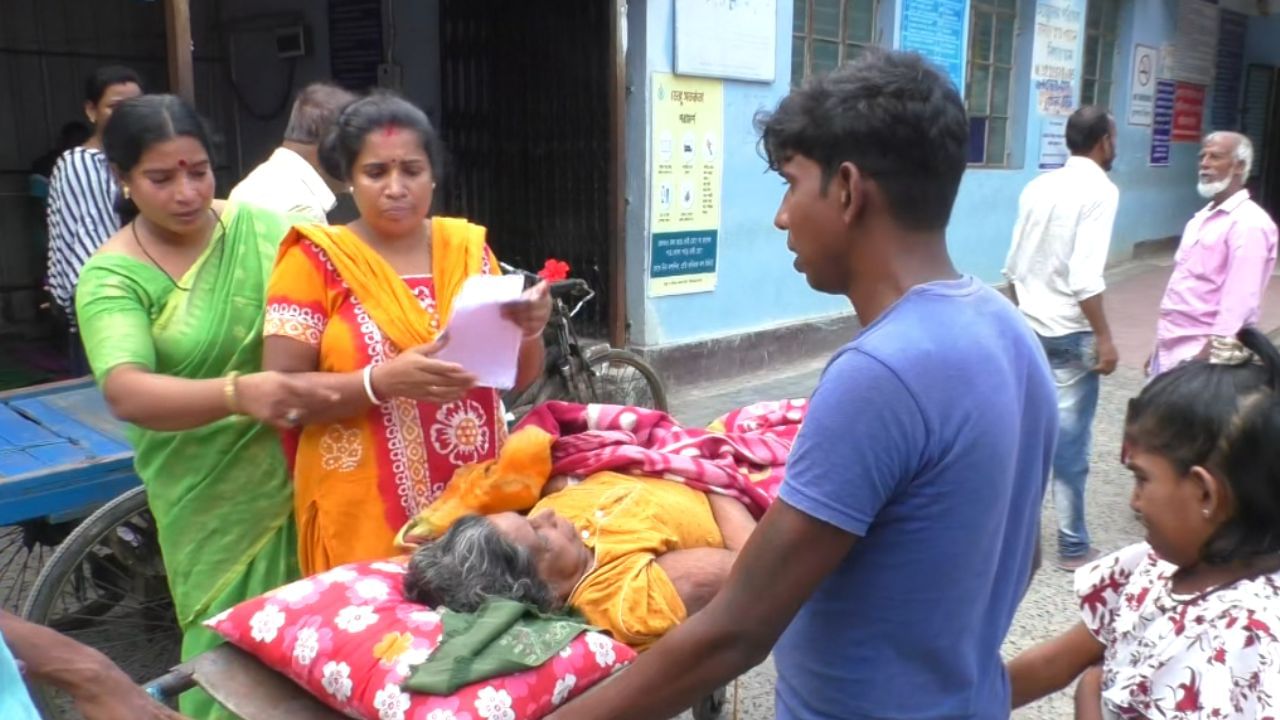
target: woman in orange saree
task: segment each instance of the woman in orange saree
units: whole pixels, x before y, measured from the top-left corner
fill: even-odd
[[[437,136],[423,112],[398,96],[379,93],[349,105],[322,146],[321,157],[329,173],[350,183],[361,218],[346,227],[296,226],[284,240],[268,289],[263,366],[283,372],[302,373],[340,396],[331,410],[296,416],[299,428],[285,438],[292,463],[302,573],[311,575],[341,564],[394,555],[396,531],[444,490],[458,466],[494,458],[506,432],[499,394],[494,388],[479,387],[464,368],[432,358],[454,298],[467,276],[499,272],[499,265],[484,241],[485,228],[460,219],[428,217],[441,155]],[[542,372],[542,335],[551,308],[546,286],[540,283],[505,311],[523,331],[516,386],[528,385]]]

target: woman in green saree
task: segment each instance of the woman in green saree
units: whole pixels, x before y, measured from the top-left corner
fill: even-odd
[[[311,388],[280,373],[260,372],[265,290],[279,243],[290,225],[283,216],[248,206],[215,202],[208,136],[196,112],[174,95],[151,95],[121,103],[105,131],[104,147],[124,193],[124,226],[85,264],[77,290],[77,308],[90,364],[114,414],[130,423],[135,463],[156,522],[179,624],[183,631],[182,656],[185,660],[220,643],[201,623],[208,617],[298,577],[291,493],[280,440],[270,426],[289,427],[303,413],[320,409],[332,399],[326,390]],[[206,694],[193,690],[180,698],[181,712],[195,719],[233,717]]]

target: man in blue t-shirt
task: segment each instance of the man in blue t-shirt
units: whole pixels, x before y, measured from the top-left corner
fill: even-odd
[[[633,667],[562,709],[555,718],[668,718],[774,652],[778,673],[776,709],[778,718],[995,719],[1010,716],[1010,692],[999,650],[1030,577],[1038,542],[1038,518],[1057,431],[1056,395],[1043,351],[1015,308],[995,291],[953,269],[944,235],[965,164],[969,124],[960,98],[948,79],[916,54],[868,50],[861,59],[794,91],[758,123],[769,162],[788,186],[775,220],[807,281],[816,291],[848,296],[866,329],[831,360],[813,396],[778,499],[761,521],[714,601],[642,655]]]

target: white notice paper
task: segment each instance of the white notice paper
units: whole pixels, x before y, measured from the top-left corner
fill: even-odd
[[[523,292],[524,278],[519,275],[474,275],[465,280],[455,300],[452,314],[445,329],[448,338],[447,345],[435,356],[440,360],[457,363],[476,376],[480,385],[505,390],[512,388],[516,378],[521,331],[517,325],[501,316],[501,307],[505,304],[517,300]]]

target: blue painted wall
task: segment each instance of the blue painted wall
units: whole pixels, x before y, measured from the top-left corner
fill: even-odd
[[[630,72],[632,106],[629,112],[629,167],[636,168],[629,191],[628,295],[633,343],[646,346],[665,345],[749,331],[850,311],[845,299],[816,295],[792,269],[784,234],[773,228],[771,221],[783,188],[776,176],[767,173],[756,149],[752,118],[758,109],[771,107],[789,91],[792,8],[790,0],[778,0],[777,81],[773,84],[725,82],[726,160],[718,286],[714,293],[663,298],[647,298],[645,267],[647,228],[648,108],[636,99],[647,98],[649,72],[672,70],[673,0],[633,1],[631,23],[644,23],[642,31],[633,27]],[[1111,252],[1112,261],[1127,260],[1137,242],[1179,235],[1187,219],[1204,204],[1195,191],[1197,143],[1174,143],[1169,168],[1149,168],[1150,129],[1126,124],[1134,43],[1160,47],[1174,38],[1176,3],[1159,0],[1133,0],[1124,3],[1118,35],[1112,103],[1119,127],[1118,157],[1111,176],[1122,192]],[[1038,174],[1040,118],[1035,112],[1026,69],[1030,67],[1035,7],[1035,0],[1020,0],[1014,107],[1021,109],[1013,119],[1011,169],[971,169],[965,173],[949,232],[949,243],[958,268],[990,282],[998,282],[1016,214],[1017,197],[1023,186]],[[1280,64],[1280,18],[1252,18],[1246,60]],[[896,0],[884,0],[879,11],[881,38],[892,39]]]
[[[1250,63],[1276,66],[1280,66],[1280,15],[1274,15],[1267,17],[1251,17],[1246,38],[1245,57],[1246,64]]]
[[[636,4],[628,23],[645,22],[645,33],[630,32],[631,42],[642,41],[646,64],[629,63],[629,83],[632,87],[628,129],[628,167],[644,168],[645,182],[629,185],[627,282],[632,343],[646,346],[663,345],[722,335],[729,335],[850,310],[846,298],[820,295],[809,289],[802,276],[792,270],[792,255],[785,249],[786,235],[773,226],[773,217],[783,190],[780,178],[769,172],[757,148],[753,119],[758,110],[771,109],[789,92],[792,6],[788,0],[778,0],[778,21],[780,36],[776,49],[776,80],[772,83],[725,81],[723,198],[718,261],[718,280],[715,292],[656,298],[647,297],[645,262],[647,255],[649,141],[651,120],[647,103],[652,73],[673,71],[674,0],[650,0]],[[642,51],[639,46],[632,46],[628,55]],[[633,232],[643,225],[644,233]]]

